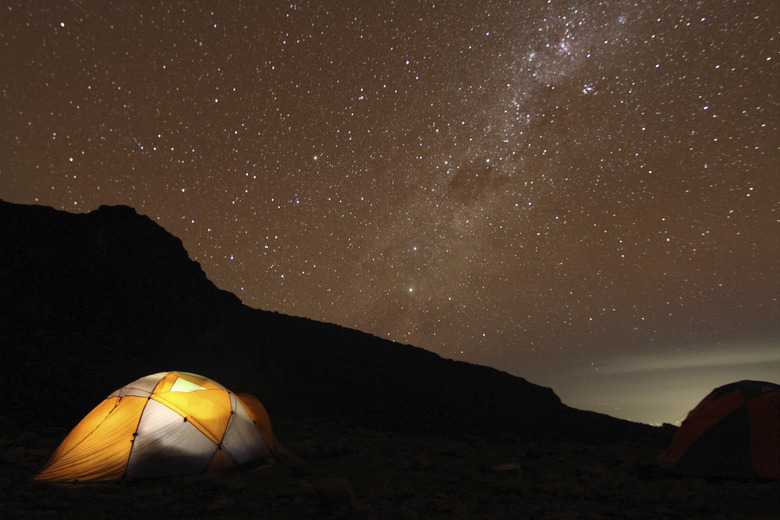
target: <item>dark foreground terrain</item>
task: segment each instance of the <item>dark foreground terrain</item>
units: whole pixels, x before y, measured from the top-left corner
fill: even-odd
[[[780,482],[754,482],[675,477],[661,474],[652,463],[659,450],[657,438],[601,445],[573,441],[539,442],[515,438],[487,440],[473,435],[459,439],[423,435],[419,436],[341,427],[329,422],[314,420],[277,424],[277,434],[301,461],[295,463],[188,477],[130,483],[74,484],[36,484],[30,480],[67,431],[18,432],[6,427],[0,443],[0,518],[266,518],[273,519],[318,518],[373,519],[463,518],[510,519],[776,519],[780,506]]]

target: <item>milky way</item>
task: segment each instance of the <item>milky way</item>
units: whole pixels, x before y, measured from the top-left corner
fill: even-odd
[[[780,374],[778,284],[778,78],[780,6],[770,0],[751,2],[166,2],[3,2],[0,6],[0,197],[13,202],[42,204],[79,213],[106,204],[129,204],[179,237],[212,281],[252,306],[332,322],[429,349],[446,357],[489,365],[552,387],[571,404],[647,421],[676,420],[679,408],[641,412],[605,393],[645,395],[652,390],[615,377],[646,368],[645,383],[675,379],[646,360],[685,357],[685,379],[698,363],[697,386],[678,382],[679,389],[702,392],[736,377],[768,378]]]

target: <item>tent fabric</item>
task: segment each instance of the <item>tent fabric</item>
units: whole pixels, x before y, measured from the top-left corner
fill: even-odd
[[[667,450],[658,457],[662,466],[676,473],[690,475],[747,478],[761,478],[780,479],[780,385],[758,381],[740,381],[717,388],[710,393],[690,412],[673,438]]]
[[[76,425],[55,451],[47,463],[33,479],[41,481],[105,481],[122,479],[133,480],[199,473],[274,459],[275,441],[269,418],[262,404],[253,396],[246,394],[237,395],[207,377],[185,372],[160,372],[139,379],[111,393]]]

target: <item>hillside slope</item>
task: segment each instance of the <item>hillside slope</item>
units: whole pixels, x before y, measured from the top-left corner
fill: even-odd
[[[19,205],[0,201],[0,334],[4,339],[0,388],[7,398],[5,407],[17,420],[69,427],[111,391],[145,374],[166,370],[182,370],[205,374],[234,390],[254,393],[265,403],[272,417],[325,419],[349,425],[402,432],[493,435],[510,434],[518,437],[593,440],[614,440],[652,434],[654,428],[566,407],[553,391],[491,368],[444,359],[433,353],[330,324],[248,308],[234,295],[215,287],[186,252],[180,240],[128,206],[104,207],[87,214],[72,214],[45,207]]]

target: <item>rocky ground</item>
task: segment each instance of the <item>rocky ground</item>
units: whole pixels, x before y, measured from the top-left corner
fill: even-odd
[[[653,464],[659,450],[658,439],[599,446],[572,442],[539,443],[511,437],[489,440],[476,437],[452,438],[406,435],[345,428],[323,421],[280,422],[276,426],[278,437],[300,461],[296,463],[181,478],[131,483],[55,484],[32,483],[31,478],[68,431],[26,427],[24,432],[5,420],[0,441],[0,518],[157,518],[278,518],[415,519],[419,518],[638,519],[664,518],[705,519],[776,519],[780,508],[780,482],[751,482],[680,478],[661,474]]]

